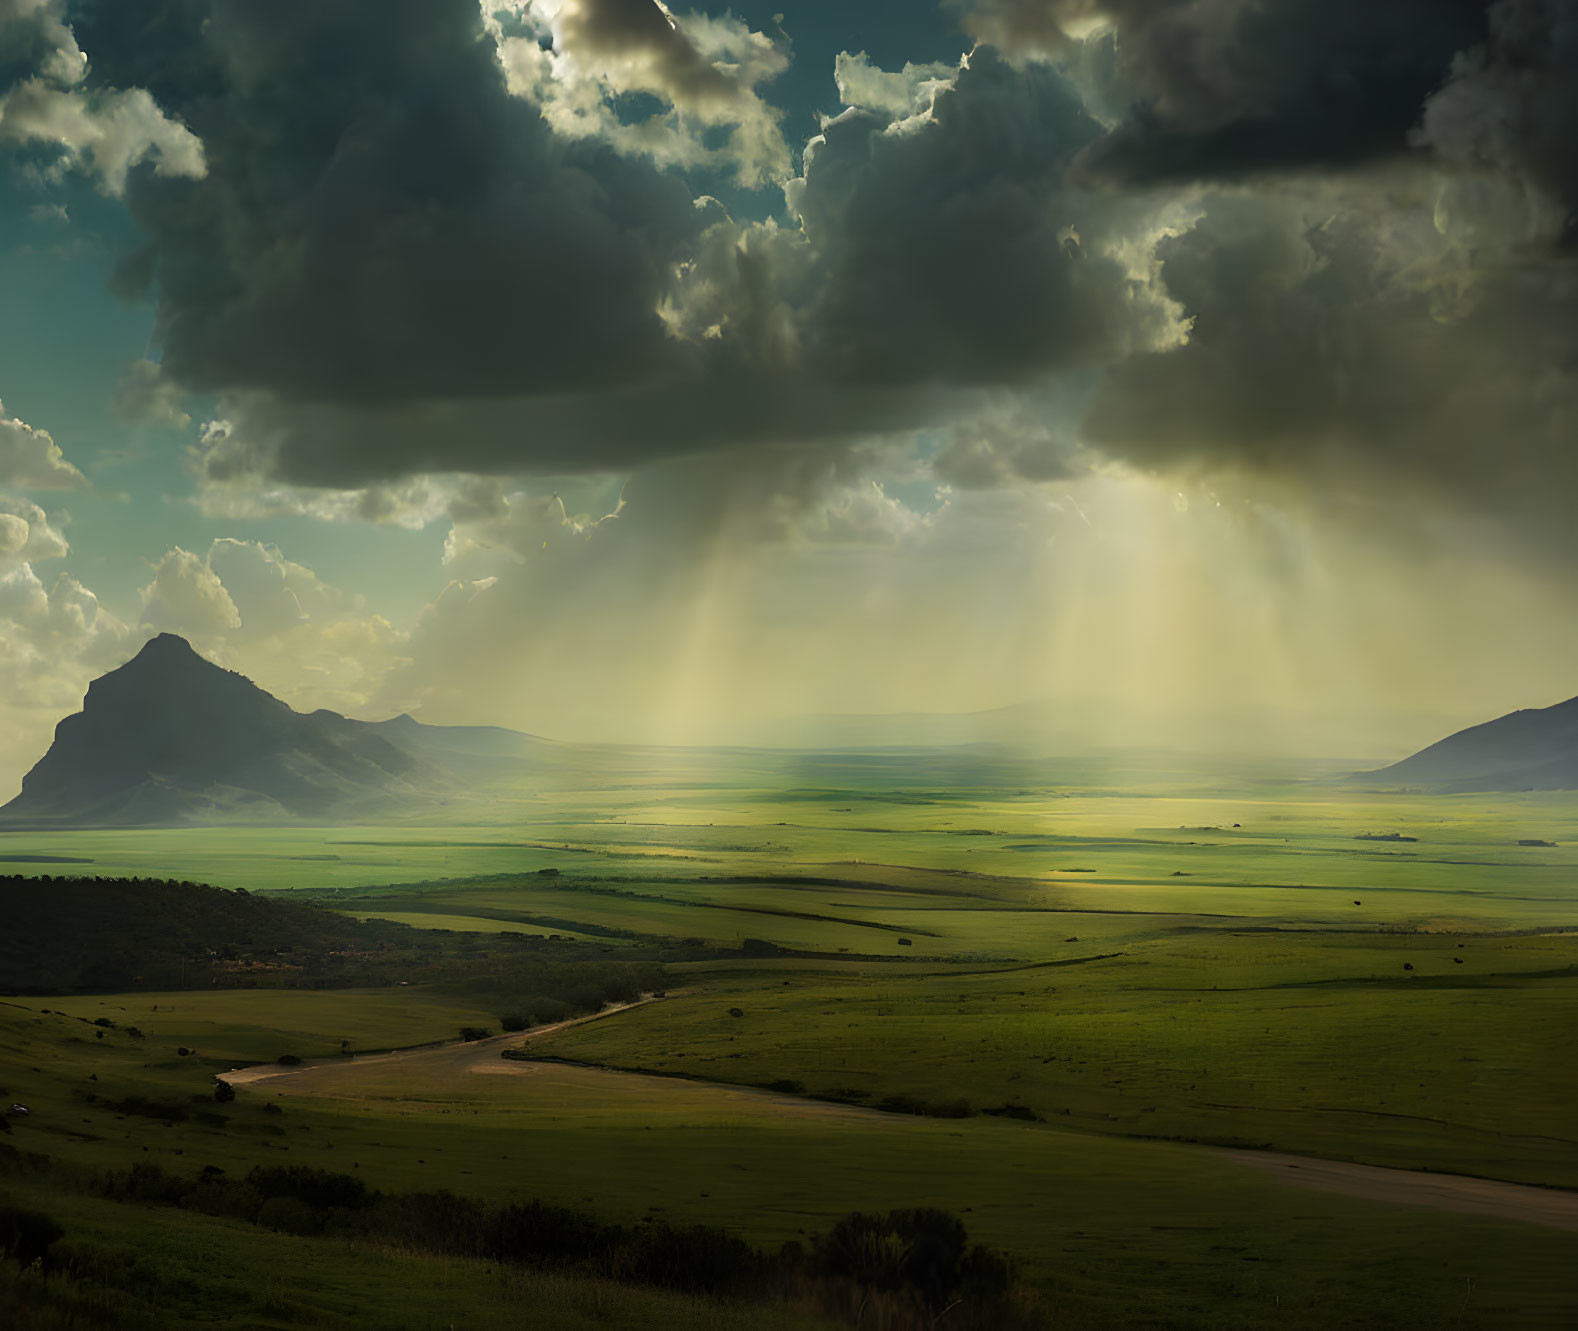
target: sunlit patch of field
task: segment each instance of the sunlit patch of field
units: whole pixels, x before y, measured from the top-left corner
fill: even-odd
[[[496,918],[458,913],[383,911],[373,912],[356,912],[358,919],[376,918],[409,925],[418,929],[479,933],[517,933],[544,937],[557,933],[560,937],[581,939],[588,936],[574,933],[566,929],[527,924],[505,918]]]

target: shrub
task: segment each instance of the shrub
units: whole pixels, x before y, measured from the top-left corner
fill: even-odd
[[[167,1173],[157,1164],[152,1162],[139,1162],[126,1171],[111,1173],[105,1177],[103,1189],[106,1195],[114,1199],[171,1205],[179,1205],[192,1185],[188,1182]]]
[[[246,1183],[266,1200],[281,1197],[293,1198],[307,1207],[322,1210],[334,1208],[350,1210],[362,1209],[371,1204],[375,1195],[362,1180],[354,1176],[305,1166],[275,1167],[256,1166],[247,1174]]]
[[[279,1065],[290,1066],[296,1066],[301,1064],[302,1060],[300,1057],[291,1053],[285,1053],[278,1056],[276,1061]]]
[[[530,1017],[515,1011],[502,1015],[499,1019],[501,1030],[508,1033],[524,1031],[531,1025]]]
[[[217,1079],[212,1098],[219,1103],[232,1103],[236,1098],[236,1091],[228,1082]]]
[[[44,1263],[52,1245],[64,1235],[63,1229],[48,1215],[18,1207],[0,1205],[0,1253],[9,1256],[25,1268],[36,1262]]]
[[[307,1205],[293,1197],[285,1196],[275,1196],[264,1201],[257,1214],[256,1223],[261,1227],[299,1236],[309,1236],[321,1233],[322,1223],[320,1215]]]
[[[434,1194],[405,1194],[378,1197],[369,1218],[369,1227],[376,1233],[419,1249],[468,1256],[483,1256],[486,1215],[479,1202],[444,1191]]]
[[[980,1113],[987,1115],[1011,1118],[1019,1120],[1040,1122],[1044,1120],[1026,1105],[1004,1104],[993,1108],[983,1108]]]
[[[698,1226],[677,1229],[660,1223],[644,1227],[616,1252],[609,1271],[616,1279],[692,1293],[719,1293],[748,1290],[759,1286],[764,1280],[767,1262],[750,1244],[717,1228]]]
[[[548,1024],[568,1019],[576,1014],[576,1009],[568,1002],[562,999],[551,997],[539,997],[531,1000],[530,1010],[531,1025]]]
[[[885,1216],[857,1213],[845,1217],[816,1246],[812,1261],[823,1274],[845,1278],[870,1289],[914,1291],[931,1309],[941,1309],[960,1296],[986,1301],[1002,1298],[1012,1286],[1013,1265],[999,1254],[968,1242],[967,1230],[957,1216],[934,1208],[891,1211]]]
[[[475,1041],[487,1038],[493,1033],[489,1028],[470,1026],[465,1026],[460,1029],[460,1038],[465,1041]]]

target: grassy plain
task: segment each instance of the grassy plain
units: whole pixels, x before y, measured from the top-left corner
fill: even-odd
[[[142,1043],[113,1031],[101,1042],[78,1020],[6,1006],[0,1026],[8,1094],[24,1097],[33,1111],[12,1133],[15,1145],[100,1168],[150,1161],[181,1172],[215,1164],[236,1175],[255,1163],[311,1165],[354,1173],[379,1188],[455,1190],[495,1198],[537,1197],[587,1206],[613,1219],[721,1223],[769,1243],[825,1229],[837,1215],[857,1207],[935,1205],[961,1212],[977,1236],[1017,1254],[1056,1309],[1055,1327],[1555,1327],[1578,1315],[1569,1233],[1377,1204],[1289,1188],[1193,1146],[1116,1139],[994,1119],[931,1120],[552,1064],[525,1064],[525,1073],[423,1080],[397,1061],[347,1080],[345,1092],[295,1093],[289,1079],[243,1088],[234,1105],[201,1107],[215,1060],[183,1059],[152,1036]],[[185,1101],[198,1118],[175,1124],[114,1108],[126,1093]],[[258,1294],[297,1299],[277,1282]]]
[[[625,943],[706,944],[738,955],[671,966],[671,998],[538,1040],[539,1055],[680,1076],[636,1077],[559,1063],[525,1064],[526,1073],[414,1082],[393,1063],[309,1094],[266,1082],[175,1127],[87,1102],[84,1094],[207,1096],[211,1073],[239,1061],[418,1043],[497,1018],[470,1001],[420,991],[179,993],[15,999],[0,1009],[0,1085],[41,1105],[24,1130],[52,1154],[86,1163],[295,1161],[358,1171],[374,1184],[584,1203],[612,1218],[721,1222],[765,1243],[802,1235],[848,1210],[936,1204],[962,1213],[977,1236],[1018,1254],[1069,1327],[1556,1327],[1578,1323],[1570,1234],[1296,1190],[1173,1137],[1572,1187],[1578,1180],[1578,806],[1570,795],[1432,797],[1282,780],[1137,786],[1101,772],[1058,778],[934,756],[810,761],[707,783],[633,779],[523,798],[510,825],[5,834],[0,856],[65,856],[91,864],[0,864],[11,871],[170,874],[256,890],[298,892],[353,914],[476,932],[499,928]],[[869,1113],[821,1098],[1021,1108],[1044,1122]],[[148,1032],[143,1042],[75,1020],[101,1014]],[[799,1082],[801,1097],[730,1088]]]

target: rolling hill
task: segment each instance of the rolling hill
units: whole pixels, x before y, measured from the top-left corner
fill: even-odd
[[[1522,709],[1451,735],[1401,761],[1383,769],[1358,774],[1355,780],[1418,783],[1451,792],[1578,789],[1578,697],[1543,709]]]

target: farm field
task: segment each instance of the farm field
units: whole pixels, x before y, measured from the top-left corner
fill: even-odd
[[[979,1239],[1013,1254],[1062,1327],[1561,1327],[1578,1318],[1570,1232],[1309,1190],[1213,1152],[1214,1144],[1578,1189],[1578,810],[1560,796],[1427,797],[1319,783],[1241,782],[1218,792],[993,783],[980,773],[946,788],[935,770],[898,785],[857,764],[845,785],[774,780],[677,786],[648,781],[533,797],[530,822],[459,827],[260,828],[5,834],[0,868],[15,873],[172,875],[317,903],[351,915],[464,934],[484,971],[490,931],[535,934],[667,966],[666,998],[531,1038],[527,1063],[343,1059],[498,1027],[506,1001],[474,990],[253,988],[12,997],[0,1006],[0,1086],[35,1109],[11,1139],[85,1169],[154,1160],[173,1170],[290,1162],[355,1173],[373,1186],[580,1205],[620,1222],[714,1223],[768,1246],[818,1233],[847,1211],[935,1205],[959,1214]],[[213,1074],[286,1054],[329,1062],[323,1070],[240,1085],[234,1105],[212,1105]],[[186,1107],[174,1122],[114,1108],[127,1100]]]
[[[569,879],[723,904],[738,904],[744,885],[719,878],[813,876],[865,882],[871,890],[924,887],[923,899],[890,901],[896,908],[956,907],[934,898],[940,886],[975,909],[1108,910],[1346,926],[1544,928],[1571,924],[1573,880],[1578,868],[1578,810],[1560,794],[1430,797],[1371,792],[1347,785],[1241,782],[1227,794],[1179,798],[1151,785],[1123,792],[1056,785],[986,790],[975,783],[933,788],[729,786],[572,790],[538,797],[520,821],[457,827],[107,829],[0,833],[0,871],[175,877],[264,891],[343,892],[360,907],[380,886],[422,884],[422,897],[459,891],[458,904],[486,904],[491,899],[463,881],[495,876],[511,882],[503,909],[522,909],[521,875],[549,868]],[[533,898],[557,904],[546,881],[529,884]]]

